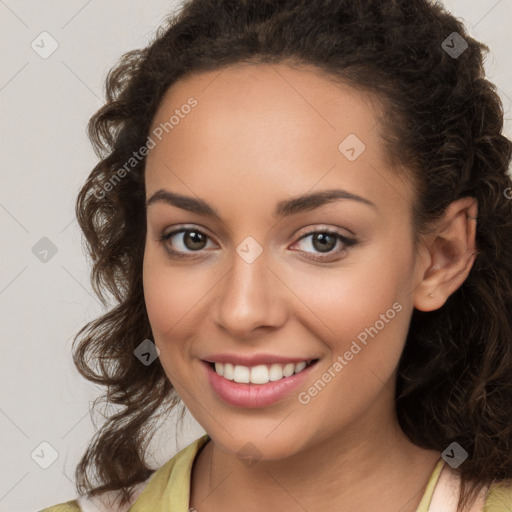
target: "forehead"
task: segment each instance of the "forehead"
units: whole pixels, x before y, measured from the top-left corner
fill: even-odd
[[[336,83],[320,70],[308,66],[292,67],[286,64],[244,64],[191,75],[176,82],[166,93],[152,123],[151,133],[159,129],[162,137],[148,155],[146,165],[146,180],[152,190],[173,187],[205,197],[211,194],[212,187],[238,187],[239,196],[246,191],[268,194],[273,190],[286,190],[291,195],[299,194],[316,186],[321,189],[341,185],[354,193],[367,196],[383,194],[382,173],[390,170],[384,169],[385,149],[380,133],[379,114],[383,108],[376,97],[342,83]],[[386,177],[388,184],[394,178]],[[392,189],[401,186],[394,183]]]
[[[254,122],[263,116],[270,121],[279,116],[283,129],[291,129],[290,125],[284,124],[287,120],[292,122],[300,119],[305,122],[310,122],[314,128],[320,125],[341,135],[347,128],[362,133],[373,129],[377,121],[377,114],[382,108],[376,96],[367,91],[358,90],[340,81],[335,82],[334,77],[313,66],[304,64],[291,66],[284,63],[273,64],[263,63],[240,63],[215,70],[189,75],[173,84],[165,94],[157,113],[153,121],[153,128],[168,121],[170,114],[181,107],[192,97],[196,98],[200,107],[194,110],[194,117],[204,114],[201,120],[204,124],[213,114],[219,122],[234,114],[246,117],[252,117]]]

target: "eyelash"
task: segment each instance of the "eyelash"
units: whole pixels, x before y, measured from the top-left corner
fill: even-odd
[[[311,231],[301,236],[297,242],[298,242],[312,235],[319,234],[325,234],[333,236],[343,243],[344,247],[342,250],[323,253],[327,256],[315,257],[306,257],[309,259],[316,261],[324,261],[328,259],[330,255],[338,253],[339,254],[343,254],[358,243],[357,239],[344,236],[338,232],[328,229],[323,229],[321,230]],[[200,234],[210,240],[210,237],[200,230],[195,228],[182,228],[166,234],[162,234],[159,238],[158,241],[164,245],[166,251],[173,257],[185,259],[195,258],[195,256],[170,248],[167,242],[175,235],[181,233],[194,232]],[[203,249],[196,251],[192,251],[192,253],[199,253],[205,249]]]

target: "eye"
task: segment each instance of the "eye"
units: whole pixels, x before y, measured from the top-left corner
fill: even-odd
[[[160,238],[160,242],[164,244],[165,249],[173,256],[186,258],[191,257],[191,253],[199,252],[206,248],[206,244],[210,237],[198,229],[187,228],[189,229],[182,228],[163,235]]]
[[[344,255],[350,248],[358,243],[356,239],[348,237],[336,231],[329,230],[313,231],[306,234],[300,238],[297,244],[310,238],[310,240],[302,245],[327,256],[318,255],[308,258],[318,261],[329,259],[334,255]],[[338,249],[334,251],[334,250],[337,245]],[[306,250],[303,252],[311,252]]]
[[[299,244],[311,237],[309,243],[303,243],[303,246],[311,248],[319,253],[315,256],[309,256],[306,258],[318,261],[323,261],[327,259],[332,259],[333,255],[339,255],[343,256],[350,248],[358,243],[357,239],[348,237],[336,231],[325,229],[322,230],[312,231],[302,236],[294,245]],[[183,258],[193,258],[195,253],[199,253],[207,248],[207,244],[210,239],[210,237],[200,230],[195,228],[182,228],[159,236],[159,240],[164,246],[166,250],[172,257]],[[301,251],[307,253],[312,252],[305,249]],[[338,249],[334,251],[337,245]]]

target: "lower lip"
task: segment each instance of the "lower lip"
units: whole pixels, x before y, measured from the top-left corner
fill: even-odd
[[[201,361],[206,370],[207,377],[213,389],[221,399],[233,406],[244,408],[257,408],[270,405],[280,400],[298,388],[301,384],[308,376],[310,372],[315,366],[317,361],[298,373],[282,379],[264,384],[238,383],[234,381],[228,380],[216,373],[209,363]]]

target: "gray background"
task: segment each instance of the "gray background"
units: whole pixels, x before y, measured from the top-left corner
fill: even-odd
[[[164,16],[178,5],[176,1],[92,0],[55,1],[0,0],[0,87],[1,165],[0,220],[3,238],[0,269],[1,381],[0,424],[1,438],[0,511],[31,511],[74,498],[73,475],[75,466],[95,430],[89,415],[89,402],[99,394],[99,389],[78,376],[71,359],[71,343],[78,329],[103,311],[89,284],[89,267],[81,247],[81,237],[74,215],[74,203],[78,190],[97,161],[84,131],[88,119],[103,103],[103,83],[108,71],[125,51],[146,45]],[[512,0],[448,0],[444,3],[467,24],[470,34],[488,44],[491,50],[486,63],[488,77],[498,86],[506,113],[506,133],[512,137],[511,105],[512,91],[511,36]],[[177,437],[172,417],[165,423],[152,444],[155,466],[160,465],[204,431],[188,414]],[[30,45],[45,30],[60,45],[52,55],[44,60]],[[33,252],[33,247],[46,236],[58,250],[43,263]],[[52,449],[41,442],[49,443],[59,456],[46,470],[41,467],[52,462]]]

